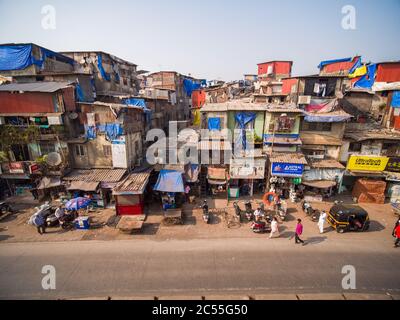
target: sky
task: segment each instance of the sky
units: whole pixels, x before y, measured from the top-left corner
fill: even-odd
[[[0,43],[13,43],[32,42],[55,51],[104,51],[134,63],[141,69],[150,71],[173,70],[199,78],[225,80],[225,81],[242,79],[244,74],[257,74],[257,63],[273,60],[294,60],[293,75],[316,74],[319,61],[362,55],[365,62],[400,60],[400,0],[239,0],[109,0],[0,0]],[[344,5],[352,5],[355,9],[356,24],[355,29],[347,30],[342,28],[342,21],[346,14],[341,13]],[[46,4],[55,8],[55,29],[44,29],[41,22],[47,17],[41,11]]]

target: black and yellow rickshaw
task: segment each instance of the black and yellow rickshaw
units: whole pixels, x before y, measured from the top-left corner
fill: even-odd
[[[367,231],[370,226],[370,221],[369,216],[367,211],[360,207],[355,205],[347,205],[339,204],[332,207],[329,212],[327,218],[328,223],[339,233],[342,233],[350,231]]]

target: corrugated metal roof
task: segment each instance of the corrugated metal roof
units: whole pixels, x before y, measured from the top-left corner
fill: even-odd
[[[275,153],[270,156],[270,160],[271,162],[280,163],[302,164],[308,165],[306,164],[308,164],[306,159],[304,155],[300,153]]]
[[[65,88],[69,87],[73,82],[35,82],[31,83],[14,83],[2,85],[0,87],[0,91],[6,91],[10,92],[12,91],[33,92],[41,92],[52,93]]]
[[[202,112],[211,112],[232,111],[266,111],[267,109],[267,105],[265,104],[253,103],[245,101],[239,100],[232,100],[234,101],[230,101],[223,103],[209,103],[204,105],[200,110]]]
[[[352,139],[356,141],[361,141],[377,139],[380,140],[400,140],[400,134],[388,130],[382,129],[378,130],[366,130],[350,132],[345,132],[345,137],[348,138]]]
[[[137,173],[133,173],[129,175],[126,179],[119,183],[117,185],[113,190],[113,194],[115,195],[130,194],[142,194],[144,191],[147,185],[150,175],[150,171],[146,171],[148,172]]]
[[[342,140],[338,138],[331,136],[312,133],[310,133],[300,132],[300,137],[304,145],[324,145],[341,146],[342,144]]]
[[[126,173],[126,169],[93,169],[89,170],[75,170],[70,173],[63,178],[63,180],[70,181],[75,181],[98,182],[119,182],[123,177]]]
[[[310,167],[313,168],[324,168],[329,169],[327,168],[334,169],[345,169],[345,166],[344,166],[339,162],[335,160],[329,159],[325,159],[327,160],[314,160],[310,161]]]
[[[269,137],[264,141],[267,143],[271,143],[269,144],[275,143],[273,144],[297,145],[301,145],[302,143],[302,141],[298,138],[294,138],[276,137]]]

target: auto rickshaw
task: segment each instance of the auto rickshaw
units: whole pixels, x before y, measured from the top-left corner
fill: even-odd
[[[328,223],[339,233],[342,233],[350,231],[365,231],[369,230],[370,225],[370,221],[368,213],[362,208],[358,206],[354,205],[347,205],[339,204],[332,207],[329,212],[327,218]]]

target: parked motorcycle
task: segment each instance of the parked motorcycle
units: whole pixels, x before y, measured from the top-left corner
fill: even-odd
[[[205,199],[203,206],[202,205],[203,213],[203,221],[207,223],[208,225],[210,222],[210,217],[209,208],[206,200]]]
[[[279,199],[279,200],[276,204],[276,214],[281,221],[285,221],[287,216],[287,205],[286,201],[283,201]]]
[[[245,214],[246,218],[248,221],[252,221],[254,218],[254,213],[252,207],[252,205],[250,201],[247,201],[245,204]]]
[[[310,217],[310,218],[313,222],[317,222],[319,219],[320,212],[312,207],[311,202],[310,204],[307,200],[303,201],[302,206],[303,212],[307,214],[306,215]]]
[[[4,214],[8,213],[12,213],[14,212],[10,205],[8,204],[4,201],[2,202],[0,202],[0,216],[2,216]]]
[[[254,233],[264,233],[268,232],[268,230],[266,222],[259,220],[257,221],[253,221],[251,228]]]
[[[235,214],[238,218],[241,223],[242,221],[242,211],[239,206],[237,202],[234,202],[233,205],[235,212]]]
[[[74,213],[68,213],[70,214],[65,214],[65,215],[58,219],[60,225],[63,230],[70,230],[75,228],[75,221],[76,217]]]

